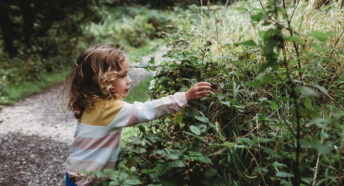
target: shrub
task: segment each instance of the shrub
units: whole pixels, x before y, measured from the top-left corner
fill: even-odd
[[[165,62],[153,68],[159,69],[152,87],[152,97],[157,98],[179,91],[183,91],[196,82],[207,81],[213,83],[214,93],[200,102],[191,102],[185,110],[168,117],[153,122],[148,126],[139,125],[139,135],[132,137],[120,154],[119,161],[125,166],[118,171],[135,170],[132,176],[139,176],[140,183],[146,184],[179,185],[296,185],[304,184],[331,185],[342,185],[344,181],[343,172],[343,159],[344,123],[343,100],[344,90],[342,84],[344,77],[341,62],[343,55],[343,44],[338,42],[342,32],[331,32],[339,28],[338,23],[333,23],[327,14],[332,15],[333,11],[319,12],[309,12],[304,4],[295,13],[295,19],[319,18],[318,24],[303,23],[303,27],[296,32],[294,28],[295,23],[288,24],[291,18],[287,7],[269,1],[262,9],[246,4],[242,4],[229,11],[221,7],[203,8],[194,6],[185,11],[181,10],[181,17],[190,19],[178,20],[185,24],[178,24],[179,30],[171,35],[171,50],[165,57]],[[335,9],[338,15],[344,13],[339,9]],[[201,24],[193,25],[197,20],[201,20]],[[322,30],[316,30],[317,27],[322,27]],[[317,17],[318,13],[325,17]]]

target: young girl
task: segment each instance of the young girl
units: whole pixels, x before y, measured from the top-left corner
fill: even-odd
[[[101,170],[108,168],[114,168],[119,150],[121,139],[121,131],[123,127],[132,126],[139,123],[151,120],[177,112],[187,105],[188,101],[202,98],[209,95],[211,91],[210,84],[205,82],[198,83],[185,92],[181,92],[159,99],[143,103],[137,102],[133,104],[129,104],[120,100],[121,98],[125,98],[129,90],[131,84],[131,80],[128,75],[129,69],[129,63],[123,51],[112,47],[108,45],[103,45],[90,48],[84,51],[79,57],[67,82],[68,94],[67,100],[69,109],[73,111],[74,115],[78,120],[78,124],[75,133],[74,140],[72,144],[72,153],[67,159],[65,164],[67,169],[66,180],[66,185],[87,185],[94,181],[79,173],[82,170],[92,171]]]

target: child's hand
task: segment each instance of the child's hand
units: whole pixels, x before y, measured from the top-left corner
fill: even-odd
[[[192,87],[185,93],[187,102],[189,102],[191,100],[199,99],[208,96],[211,92],[211,85],[209,83],[205,82],[201,82],[196,84]]]

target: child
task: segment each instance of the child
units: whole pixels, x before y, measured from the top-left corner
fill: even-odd
[[[78,123],[72,145],[72,153],[67,159],[65,164],[67,169],[66,180],[66,185],[89,185],[93,180],[88,180],[86,176],[79,173],[82,170],[93,171],[108,168],[114,168],[119,150],[121,139],[121,131],[123,127],[132,126],[139,123],[151,120],[177,112],[187,105],[188,101],[202,98],[208,96],[211,91],[210,83],[202,82],[197,84],[185,92],[179,92],[163,98],[143,103],[137,102],[133,104],[129,104],[120,100],[120,98],[125,98],[130,87],[131,81],[128,75],[129,69],[129,64],[127,58],[122,50],[113,48],[108,45],[103,45],[90,48],[84,51],[79,57],[67,82],[68,94],[68,108],[73,111],[74,115],[78,120]]]

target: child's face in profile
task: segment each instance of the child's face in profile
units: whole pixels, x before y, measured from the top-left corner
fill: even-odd
[[[120,95],[121,98],[125,98],[127,95],[130,87],[131,81],[131,80],[128,73],[129,71],[129,63],[126,59],[121,66],[122,68],[117,75],[117,77],[114,83],[114,87],[117,94]]]

